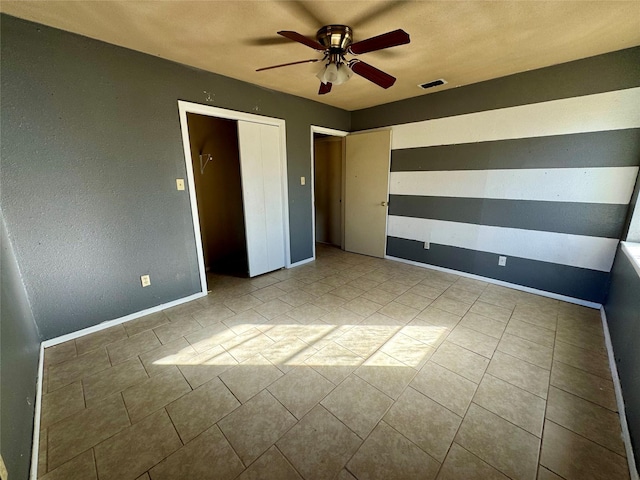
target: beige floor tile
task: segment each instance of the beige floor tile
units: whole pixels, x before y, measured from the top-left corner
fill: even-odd
[[[491,358],[498,344],[499,340],[496,338],[465,327],[460,324],[454,328],[448,336],[447,340],[459,346],[486,357]]]
[[[312,325],[304,325],[292,318],[287,314],[286,314],[255,327],[260,331],[276,342],[289,338],[294,338],[307,332],[308,332]]]
[[[433,302],[433,300],[412,292],[408,291],[396,298],[394,301],[398,303],[402,304],[415,309],[421,311]]]
[[[275,342],[265,334],[256,329],[252,329],[222,344],[222,345],[238,362],[242,362],[258,354],[262,351],[272,346]]]
[[[459,323],[462,317],[440,309],[433,306],[429,306],[420,313],[416,318],[417,319],[436,326],[452,329]]]
[[[301,287],[302,290],[314,296],[314,297],[318,297],[322,296],[335,289],[336,288],[332,285],[318,281],[319,282],[313,282]]]
[[[321,296],[315,298],[311,303],[330,312],[339,308],[348,302],[344,299],[333,294],[328,293]]]
[[[123,325],[128,336],[132,336],[147,330],[151,330],[167,323],[170,322],[170,318],[166,316],[164,312],[158,312],[124,323]]]
[[[268,389],[297,419],[301,419],[305,415],[327,395],[335,386],[310,367],[306,366],[299,366],[291,369],[288,373],[271,384]]]
[[[456,443],[453,443],[445,460],[440,470],[437,480],[509,480],[506,476],[479,458]]]
[[[143,366],[138,358],[134,358],[125,362],[83,379],[83,386],[85,401],[87,406],[92,406],[101,400],[115,393],[121,392],[128,387],[146,380],[148,376]]]
[[[97,403],[93,408],[86,409],[51,426],[48,430],[48,469],[53,470],[64,463],[122,430],[130,425],[127,413],[124,404],[120,395],[115,395]]]
[[[287,312],[287,315],[302,324],[306,324],[317,321],[322,317],[328,313],[328,311],[313,304],[309,303],[305,303]]]
[[[577,368],[606,379],[612,379],[611,374],[608,357],[604,355],[572,345],[563,342],[557,341],[554,348],[554,360]]]
[[[546,347],[510,334],[505,333],[502,338],[497,348],[497,350],[543,368],[550,370],[551,366],[553,350],[552,348]]]
[[[39,434],[38,457],[37,473],[39,478],[47,472],[48,432],[47,428],[41,428]]]
[[[459,324],[460,325],[495,338],[500,339],[505,329],[505,323],[477,314],[470,312],[468,312],[461,320]]]
[[[510,383],[522,389],[546,399],[549,386],[550,376],[550,371],[502,352],[496,351],[487,369],[487,373]]]
[[[353,312],[345,308],[342,307],[338,307],[328,312],[320,321],[329,325],[357,325],[363,321],[364,317]]]
[[[511,310],[515,309],[516,303],[515,298],[511,295],[499,293],[493,290],[488,287],[480,296],[478,300],[485,303]]]
[[[554,331],[557,329],[557,314],[547,312],[538,307],[520,304],[516,306],[512,315],[512,319],[519,320],[525,322]]]
[[[429,359],[435,351],[434,348],[420,341],[401,333],[398,333],[385,343],[380,350],[390,356],[410,367],[418,369],[422,367]]]
[[[369,356],[377,350],[393,335],[398,331],[399,327],[391,326],[357,325],[336,339],[334,342],[365,358]]]
[[[480,301],[476,301],[470,309],[469,312],[484,316],[504,323],[508,322],[510,318],[512,313],[512,309],[504,308],[499,306],[486,303]]]
[[[322,400],[321,404],[335,416],[363,439],[369,434],[391,405],[393,400],[355,375],[351,375]]]
[[[625,458],[603,447],[548,420],[545,423],[541,453],[540,464],[568,480],[585,480],[596,479],[600,480],[615,479],[623,480],[629,478],[629,472],[627,462]]]
[[[566,480],[542,466],[539,466],[539,468],[537,480]]]
[[[464,415],[469,405],[477,387],[477,385],[471,381],[432,362],[427,362],[409,385],[460,416]]]
[[[62,387],[77,381],[83,378],[104,370],[111,367],[106,351],[102,348],[100,348],[62,363],[53,365],[47,370],[48,376],[48,385],[47,392],[50,393]]]
[[[456,436],[455,441],[467,450],[515,480],[532,480],[536,477],[540,439],[479,406],[472,404]]]
[[[279,480],[303,480],[300,476],[275,446],[272,446],[257,460],[238,477],[238,480],[264,480],[268,479]]]
[[[181,337],[202,329],[202,326],[192,318],[184,318],[179,320],[170,322],[153,329],[154,332],[162,344],[166,344]]]
[[[391,302],[401,294],[392,293],[383,289],[379,286],[366,292],[361,297],[370,300],[383,306]]]
[[[341,382],[357,368],[363,363],[364,359],[356,354],[338,344],[331,342],[306,360],[305,364],[311,367],[327,379],[336,385]]]
[[[453,300],[469,304],[473,304],[478,298],[481,292],[477,293],[457,286],[454,284],[441,295],[445,298],[448,298]]]
[[[384,421],[417,445],[423,450],[438,461],[443,462],[463,417],[459,416],[412,388],[407,388],[384,417]]]
[[[164,373],[175,368],[175,366],[183,364],[193,357],[197,355],[196,350],[187,342],[185,338],[181,337],[162,346],[143,354],[139,357],[147,373],[150,377]]]
[[[350,430],[319,404],[290,430],[284,436],[276,445],[302,476],[307,480],[319,480],[335,477],[340,471],[362,443],[358,436]]]
[[[443,343],[450,332],[450,329],[442,326],[437,326],[418,319],[413,319],[410,323],[400,329],[401,333],[434,348],[438,348]]]
[[[264,390],[220,421],[218,425],[230,443],[245,465],[248,465],[260,456],[297,422],[296,420],[268,391]]]
[[[103,347],[114,342],[127,338],[127,334],[123,325],[118,325],[93,333],[85,335],[76,339],[75,341],[78,355],[82,355],[90,351],[100,347]]]
[[[336,480],[357,480],[348,470],[344,469],[340,471],[340,472],[336,478]]]
[[[100,479],[118,479],[122,480],[135,479],[175,451],[183,446],[165,410],[163,409],[147,417],[140,422],[129,427],[99,444],[94,449],[98,474]]]
[[[189,316],[203,309],[202,305],[197,301],[192,301],[173,307],[172,307],[163,311],[172,321],[178,320],[186,316]]]
[[[407,285],[398,281],[396,279],[392,280],[389,280],[382,283],[375,288],[388,292],[397,296],[401,295],[411,288],[412,285]]]
[[[235,366],[221,374],[220,378],[241,403],[245,403],[252,397],[282,376],[284,374],[261,355],[256,355]]]
[[[546,418],[561,426],[581,435],[621,455],[626,456],[625,448],[623,443],[619,417],[617,413],[551,386],[546,413]]]
[[[381,307],[381,305],[373,301],[363,297],[358,297],[344,304],[344,308],[364,317],[368,317],[378,311]]]
[[[511,319],[505,332],[511,334],[538,344],[553,348],[555,340],[555,333],[554,331],[515,319]]]
[[[44,351],[44,367],[45,369],[52,365],[58,364],[72,359],[77,356],[77,352],[75,340],[71,340],[66,342],[46,348]]]
[[[322,323],[314,323],[300,326],[295,335],[306,343],[315,348],[320,350],[327,346],[335,344],[334,340],[338,338],[353,327],[352,325],[346,325],[340,326],[334,325],[330,325],[320,322]]]
[[[551,385],[595,403],[612,411],[617,412],[617,405],[612,381],[597,376],[576,368],[558,362],[554,362],[551,374]]]
[[[262,301],[265,302],[278,298],[286,294],[287,293],[276,286],[278,285],[271,285],[259,289],[252,292],[251,295],[252,295]]]
[[[388,326],[401,327],[405,325],[405,322],[396,320],[377,312],[365,318],[359,325],[378,326]]]
[[[51,393],[46,394],[42,396],[42,401],[41,428],[45,428],[78,412],[85,408],[84,396],[81,382],[76,382],[59,389]]]
[[[261,354],[275,366],[285,373],[293,368],[304,365],[305,360],[317,352],[317,349],[309,345],[296,337],[288,337],[272,344],[268,347],[261,350]]]
[[[494,413],[538,437],[541,437],[546,405],[545,400],[535,395],[491,375],[485,375],[476,392],[473,402]]]
[[[266,302],[259,306],[254,308],[254,310],[267,319],[272,319],[288,312],[294,308],[294,307],[287,303],[277,298]]]
[[[422,284],[418,284],[409,289],[407,292],[408,293],[416,294],[431,300],[433,301],[441,295],[445,289],[437,288],[430,286]]]
[[[365,291],[365,290],[349,285],[343,285],[329,292],[343,298],[348,301],[350,301],[362,295]]]
[[[136,423],[152,413],[191,391],[191,388],[176,366],[161,375],[157,375],[128,388],[122,392],[123,398],[128,411],[131,422]]]
[[[50,472],[39,478],[42,480],[89,480],[98,479],[97,475],[93,453],[93,450],[88,450]]]
[[[222,304],[212,304],[201,310],[193,314],[192,313],[192,318],[200,324],[204,328],[217,324],[226,319],[236,314],[230,309]]]
[[[474,293],[480,294],[488,287],[488,283],[483,281],[470,278],[460,277],[454,284],[455,287],[467,290]]]
[[[456,373],[476,383],[479,383],[489,364],[489,359],[450,342],[445,341],[436,351],[431,358],[431,361]]]
[[[439,463],[389,426],[382,422],[377,427],[356,453],[348,465],[349,470],[353,472],[359,479],[384,480],[391,479],[424,480],[434,479],[438,471]]]
[[[220,346],[216,346],[209,350],[190,358],[179,365],[178,367],[192,388],[196,388],[235,366],[239,363],[225,350]]]
[[[446,311],[455,315],[461,316],[465,315],[471,306],[473,302],[464,302],[450,298],[441,296],[433,302],[430,306],[442,310]]]
[[[240,406],[241,405],[219,378],[215,378],[171,403],[167,405],[166,409],[182,440],[185,444]]]
[[[225,300],[224,305],[232,310],[237,313],[252,309],[262,304],[263,302],[250,294],[246,294],[241,296]]]
[[[343,276],[339,274],[335,274],[324,277],[320,282],[334,287],[338,287],[346,284],[352,281],[347,277]]]
[[[191,479],[208,480],[230,480],[236,477],[243,470],[244,466],[227,441],[217,426],[213,426],[163,460],[150,470],[151,478],[157,480]]]
[[[577,327],[568,329],[562,328],[558,330],[556,339],[561,342],[567,343],[593,352],[602,355],[607,355],[606,348],[603,337],[583,331]]]
[[[364,364],[355,371],[355,374],[393,399],[397,399],[415,376],[418,371],[412,368],[382,352],[376,352],[366,360]]]
[[[161,346],[160,342],[153,331],[145,331],[127,338],[107,345],[107,351],[112,365],[116,365]]]
[[[382,282],[371,279],[369,275],[365,275],[364,277],[360,277],[355,279],[348,282],[348,285],[358,288],[364,291],[368,291],[372,289],[377,287]]]
[[[223,323],[220,323],[204,328],[185,337],[188,342],[192,345],[194,349],[200,353],[207,351],[235,337],[236,335],[228,326]]]
[[[226,326],[234,333],[238,335],[243,334],[258,327],[259,326],[264,324],[268,321],[267,318],[259,314],[254,309],[243,311],[237,314],[224,319],[221,326]]]

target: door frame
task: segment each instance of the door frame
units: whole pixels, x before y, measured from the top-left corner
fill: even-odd
[[[310,150],[311,192],[311,207],[312,229],[312,243],[313,253],[312,260],[316,259],[316,239],[315,198],[315,156],[314,133],[322,134],[339,137],[346,137],[351,132],[342,131],[319,126],[311,125],[310,128],[310,140],[311,146]],[[344,201],[344,183],[345,163],[344,146],[343,144],[342,161],[342,196]],[[343,200],[341,209],[342,215],[342,232],[341,247],[344,248],[344,202]]]
[[[199,213],[196,199],[195,184],[187,120],[187,112],[207,116],[277,126],[279,130],[280,142],[280,157],[282,188],[283,212],[283,223],[285,267],[289,268],[291,264],[290,253],[289,215],[287,169],[286,138],[286,129],[285,120],[241,112],[195,103],[179,100],[178,105],[188,187],[198,263],[202,292],[207,293],[207,283],[202,241],[200,227]]]

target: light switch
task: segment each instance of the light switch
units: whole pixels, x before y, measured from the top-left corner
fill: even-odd
[[[185,189],[184,179],[180,178],[179,178],[177,179],[176,180],[176,184],[177,190],[182,191],[186,190]]]
[[[141,281],[142,287],[146,287],[150,285],[150,276],[148,275],[143,275],[140,277]]]
[[[300,183],[303,187],[306,183],[306,180],[304,176],[303,175],[300,179]]]

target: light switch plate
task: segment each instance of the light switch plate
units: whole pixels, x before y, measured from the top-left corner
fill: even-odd
[[[176,180],[176,186],[178,191],[183,191],[185,190],[185,186],[184,179],[180,178],[179,178],[177,179]]]
[[[303,175],[300,180],[301,185],[304,186],[306,183],[306,179]]]
[[[505,256],[499,256],[498,266],[506,266],[507,257]]]
[[[143,275],[140,277],[141,281],[142,287],[145,287],[150,286],[150,276],[148,275]]]

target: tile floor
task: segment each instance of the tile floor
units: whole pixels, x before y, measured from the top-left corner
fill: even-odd
[[[208,297],[46,349],[38,476],[42,479],[158,480],[171,479],[341,479],[624,479],[629,477],[599,313],[589,309],[453,275],[319,246],[315,263],[250,279],[210,276]]]

